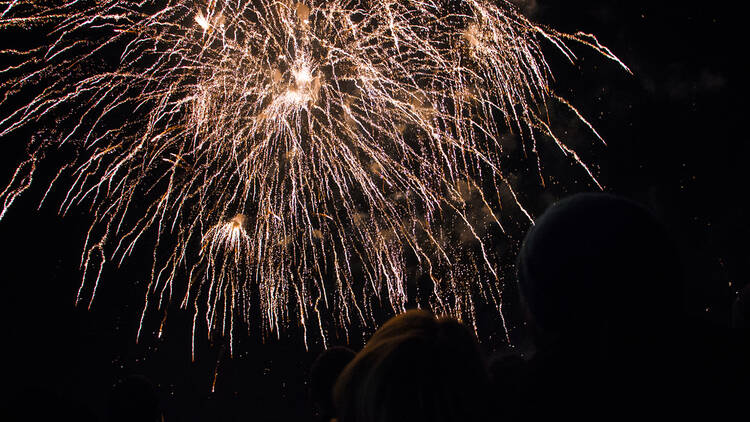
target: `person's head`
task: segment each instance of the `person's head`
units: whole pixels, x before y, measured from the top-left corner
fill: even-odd
[[[339,422],[466,421],[482,420],[487,404],[485,398],[489,381],[484,361],[473,333],[453,318],[436,318],[426,311],[412,310],[392,318],[375,333],[365,347],[343,371],[334,388],[334,399],[339,415]]]
[[[355,352],[348,348],[344,347],[331,347],[323,352],[317,357],[312,366],[310,372],[310,396],[318,414],[318,419],[326,422],[335,417],[335,409],[333,403],[332,394],[334,385],[338,377],[344,368],[355,357]]]
[[[526,235],[517,262],[517,266],[521,295],[538,344],[566,341],[588,347],[587,341],[601,342],[603,334],[610,337],[604,343],[617,342],[616,348],[639,339],[650,341],[660,334],[679,313],[681,305],[681,268],[674,246],[662,225],[645,208],[630,200],[604,193],[588,193],[574,195],[555,204],[544,213]]]
[[[117,383],[111,392],[108,411],[109,417],[109,421],[125,422],[126,421],[133,422],[137,421],[150,422],[156,422],[161,421],[161,412],[158,395],[152,384],[147,378],[140,376],[130,376]]]

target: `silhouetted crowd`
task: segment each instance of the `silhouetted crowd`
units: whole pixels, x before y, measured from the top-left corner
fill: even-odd
[[[437,318],[425,311],[413,310],[392,318],[376,332],[359,353],[334,348],[322,353],[312,371],[312,386],[318,421],[357,422],[552,420],[693,419],[703,416],[713,421],[747,414],[750,316],[750,287],[741,292],[734,305],[731,327],[708,326],[684,311],[682,267],[676,247],[665,229],[647,209],[627,199],[607,194],[577,194],[550,207],[527,233],[517,260],[517,277],[531,345],[527,350],[484,357],[471,330],[451,318]]]
[[[694,419],[702,416],[717,421],[736,414],[747,415],[750,317],[750,286],[741,292],[733,306],[731,326],[711,327],[685,312],[683,266],[668,232],[647,209],[629,200],[610,194],[578,194],[554,204],[538,219],[526,235],[517,260],[518,285],[530,339],[527,346],[485,357],[472,330],[452,318],[438,317],[424,310],[411,310],[394,317],[377,330],[358,354],[346,347],[332,347],[320,354],[310,369],[311,420],[326,422],[424,422],[543,420]],[[145,378],[131,377],[118,383],[110,395],[109,416],[110,421],[164,421],[155,389]]]

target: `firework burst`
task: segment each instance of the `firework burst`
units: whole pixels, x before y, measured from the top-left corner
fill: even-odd
[[[560,33],[529,22],[507,1],[473,0],[331,0],[283,1],[211,0],[206,3],[182,0],[111,0],[53,3],[16,0],[4,3],[0,26],[6,32],[37,25],[46,36],[35,45],[2,51],[0,136],[8,138],[42,126],[47,132],[25,138],[29,153],[0,195],[2,217],[13,201],[30,186],[45,154],[55,148],[76,152],[49,183],[65,190],[61,214],[76,206],[89,206],[92,219],[82,256],[83,279],[79,296],[93,302],[103,266],[109,261],[120,263],[140,244],[155,251],[143,314],[180,299],[182,307],[195,309],[194,328],[204,319],[209,332],[232,336],[240,320],[247,322],[256,296],[265,332],[277,332],[294,320],[306,329],[312,320],[325,343],[327,324],[373,326],[376,306],[402,312],[408,303],[409,260],[415,261],[425,307],[474,323],[476,299],[493,305],[501,318],[501,289],[495,258],[486,246],[485,225],[502,231],[500,197],[508,194],[527,217],[503,171],[501,135],[508,130],[520,133],[523,145],[534,157],[538,138],[553,143],[597,181],[579,156],[551,132],[545,115],[549,103],[563,104],[590,128],[581,115],[553,92],[541,44],[548,43],[569,59],[575,58],[566,43],[582,43],[623,65],[591,35]],[[444,226],[461,225],[472,248],[463,248]],[[469,207],[470,197],[480,204],[482,219]]]

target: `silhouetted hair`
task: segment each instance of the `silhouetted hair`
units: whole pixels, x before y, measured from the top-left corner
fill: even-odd
[[[161,417],[161,412],[158,395],[152,383],[146,378],[142,376],[129,376],[116,384],[111,393],[108,410],[109,422],[151,422],[160,421]]]
[[[331,347],[320,354],[312,364],[310,372],[310,397],[318,413],[317,420],[321,420],[327,422],[336,417],[332,396],[333,392],[333,388],[338,377],[348,363],[352,361],[355,356],[355,352],[348,348],[344,347]]]
[[[412,310],[392,318],[377,331],[364,348],[344,370],[334,387],[334,399],[339,415],[339,422],[397,422],[402,421],[417,422],[424,421],[441,422],[485,420],[487,403],[486,398],[489,381],[485,364],[473,333],[454,319],[444,318],[437,319],[430,313],[418,310]]]

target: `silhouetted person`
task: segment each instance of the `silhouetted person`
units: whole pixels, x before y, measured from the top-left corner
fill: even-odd
[[[162,413],[160,407],[160,402],[156,390],[150,381],[146,378],[142,376],[130,376],[117,383],[111,392],[108,409],[108,420],[111,422],[158,422],[162,421]]]
[[[337,379],[347,364],[351,362],[355,356],[355,352],[348,348],[344,347],[331,347],[320,354],[313,363],[310,372],[310,395],[314,408],[315,416],[315,420],[327,422],[336,417],[336,414],[332,396],[333,392],[333,388]]]
[[[447,318],[437,319],[426,311],[412,310],[391,319],[377,331],[363,349],[345,369],[334,387],[334,399],[339,415],[339,422],[422,422],[485,421],[486,396],[489,382],[485,364],[473,333],[457,321]]]
[[[576,194],[550,207],[536,222],[525,237],[517,263],[520,290],[536,349],[532,361],[534,385],[531,400],[545,403],[535,410],[542,414],[571,414],[575,416],[609,416],[611,412],[633,411],[647,401],[663,401],[663,392],[674,393],[677,327],[682,315],[682,294],[681,265],[674,246],[662,225],[643,207],[629,200],[604,193]]]

